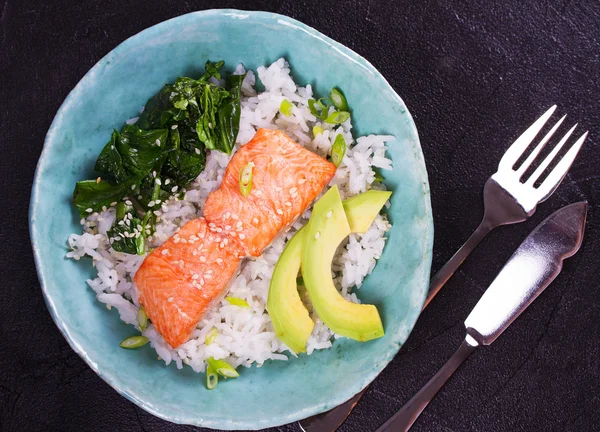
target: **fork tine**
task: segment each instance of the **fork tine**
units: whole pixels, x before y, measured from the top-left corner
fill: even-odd
[[[548,110],[525,131],[511,146],[504,154],[499,164],[498,170],[511,170],[516,162],[531,143],[557,107],[555,104]]]
[[[588,134],[587,130],[569,150],[540,186],[537,191],[537,192],[540,197],[539,202],[541,202],[545,200],[554,192],[565,176],[581,148]]]
[[[533,187],[534,184],[543,173],[564,145],[573,132],[577,126],[576,123],[564,136],[543,161],[525,183],[527,185]]]
[[[516,171],[517,175],[519,179],[524,173],[547,143],[552,136],[565,119],[566,115],[559,120],[536,147],[528,157]]]

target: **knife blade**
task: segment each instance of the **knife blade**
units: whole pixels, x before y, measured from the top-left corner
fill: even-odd
[[[580,202],[566,206],[555,212],[546,219],[528,236],[511,257],[476,305],[465,321],[466,333],[465,339],[457,351],[429,382],[399,411],[378,429],[377,432],[400,431],[408,431],[420,414],[462,362],[479,346],[492,344],[527,307],[531,304],[558,275],[562,269],[564,259],[572,256],[578,251],[582,243],[587,212],[587,202]]]

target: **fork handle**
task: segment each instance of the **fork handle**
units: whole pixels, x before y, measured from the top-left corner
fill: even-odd
[[[427,297],[424,304],[423,309],[425,309],[431,301],[438,293],[447,281],[480,242],[494,227],[485,217],[483,220],[474,232],[458,251],[452,257],[434,276],[431,280]]]
[[[425,408],[453,374],[464,361],[478,346],[477,342],[468,335],[454,354],[430,380],[393,416],[380,427],[376,432],[407,432]]]

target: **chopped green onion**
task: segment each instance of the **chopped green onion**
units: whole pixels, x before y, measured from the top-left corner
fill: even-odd
[[[121,342],[120,345],[122,348],[129,349],[133,349],[138,348],[148,343],[149,341],[148,337],[142,336],[134,336],[126,339]]]
[[[249,195],[251,191],[252,187],[252,180],[253,176],[252,169],[254,165],[252,162],[250,162],[240,170],[239,177],[239,181],[240,193],[245,197]]]
[[[330,99],[335,107],[336,108],[341,111],[348,111],[348,106],[346,98],[344,96],[340,90],[336,88],[332,88],[330,96]]]
[[[313,135],[315,138],[318,134],[323,133],[324,129],[320,126],[314,126],[313,129]]]
[[[375,173],[374,178],[374,182],[383,182],[383,178],[380,173],[376,172]]]
[[[339,166],[346,152],[346,145],[345,140],[341,134],[338,134],[335,139],[333,146],[332,145],[331,158],[332,162],[336,167]]]
[[[350,118],[350,113],[346,111],[334,111],[324,120],[326,123],[333,124],[340,124],[344,122]]]
[[[226,297],[226,300],[231,304],[235,306],[246,308],[250,308],[250,306],[244,299],[235,297]]]
[[[212,344],[216,338],[218,334],[218,330],[216,327],[212,327],[209,331],[205,336],[205,345],[208,346]]]
[[[213,389],[217,386],[218,382],[218,376],[214,369],[211,365],[208,365],[207,369],[206,370],[206,386],[208,390],[212,390]]]
[[[146,251],[145,250],[145,229],[144,227],[144,233],[141,233],[135,238],[135,242],[137,255],[144,255]]]
[[[217,360],[210,356],[207,360],[209,367],[211,367],[220,375],[226,378],[236,378],[240,375],[233,367],[223,360]]]
[[[281,102],[279,111],[286,116],[291,116],[293,107],[292,103],[291,103],[286,99],[285,99]]]
[[[326,118],[328,114],[328,109],[326,105],[321,101],[325,99],[313,100],[315,99],[313,99],[309,99],[308,103],[310,112],[316,117],[322,120]]]
[[[148,321],[148,318],[143,307],[138,308],[137,318],[138,326],[142,332],[146,329]]]

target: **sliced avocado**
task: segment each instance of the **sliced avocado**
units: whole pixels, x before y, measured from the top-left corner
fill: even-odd
[[[282,341],[296,354],[305,351],[308,338],[312,332],[314,324],[300,298],[297,288],[297,276],[300,270],[303,239],[305,228],[304,226],[288,241],[274,269],[269,289],[267,306],[268,312],[273,323],[276,335]]]
[[[387,191],[371,190],[342,201],[344,211],[352,233],[365,233],[371,225],[377,215],[390,197],[393,192]]]
[[[314,324],[302,302],[297,289],[298,284],[305,285],[302,277],[296,278],[301,266],[301,257],[305,226],[289,240],[278,261],[274,270],[270,285],[267,306],[277,337],[296,353],[305,352],[307,341],[313,329]],[[381,209],[392,193],[385,191],[369,191],[343,201],[343,207],[351,232],[366,232]]]
[[[357,304],[350,302],[341,296],[334,285],[331,275],[331,263],[336,250],[339,245],[351,232],[337,186],[333,186],[315,205],[309,221],[305,228],[301,258],[301,268],[304,282],[314,308],[321,320],[336,333],[360,341],[366,341],[384,336],[383,326],[377,308],[373,305]]]

